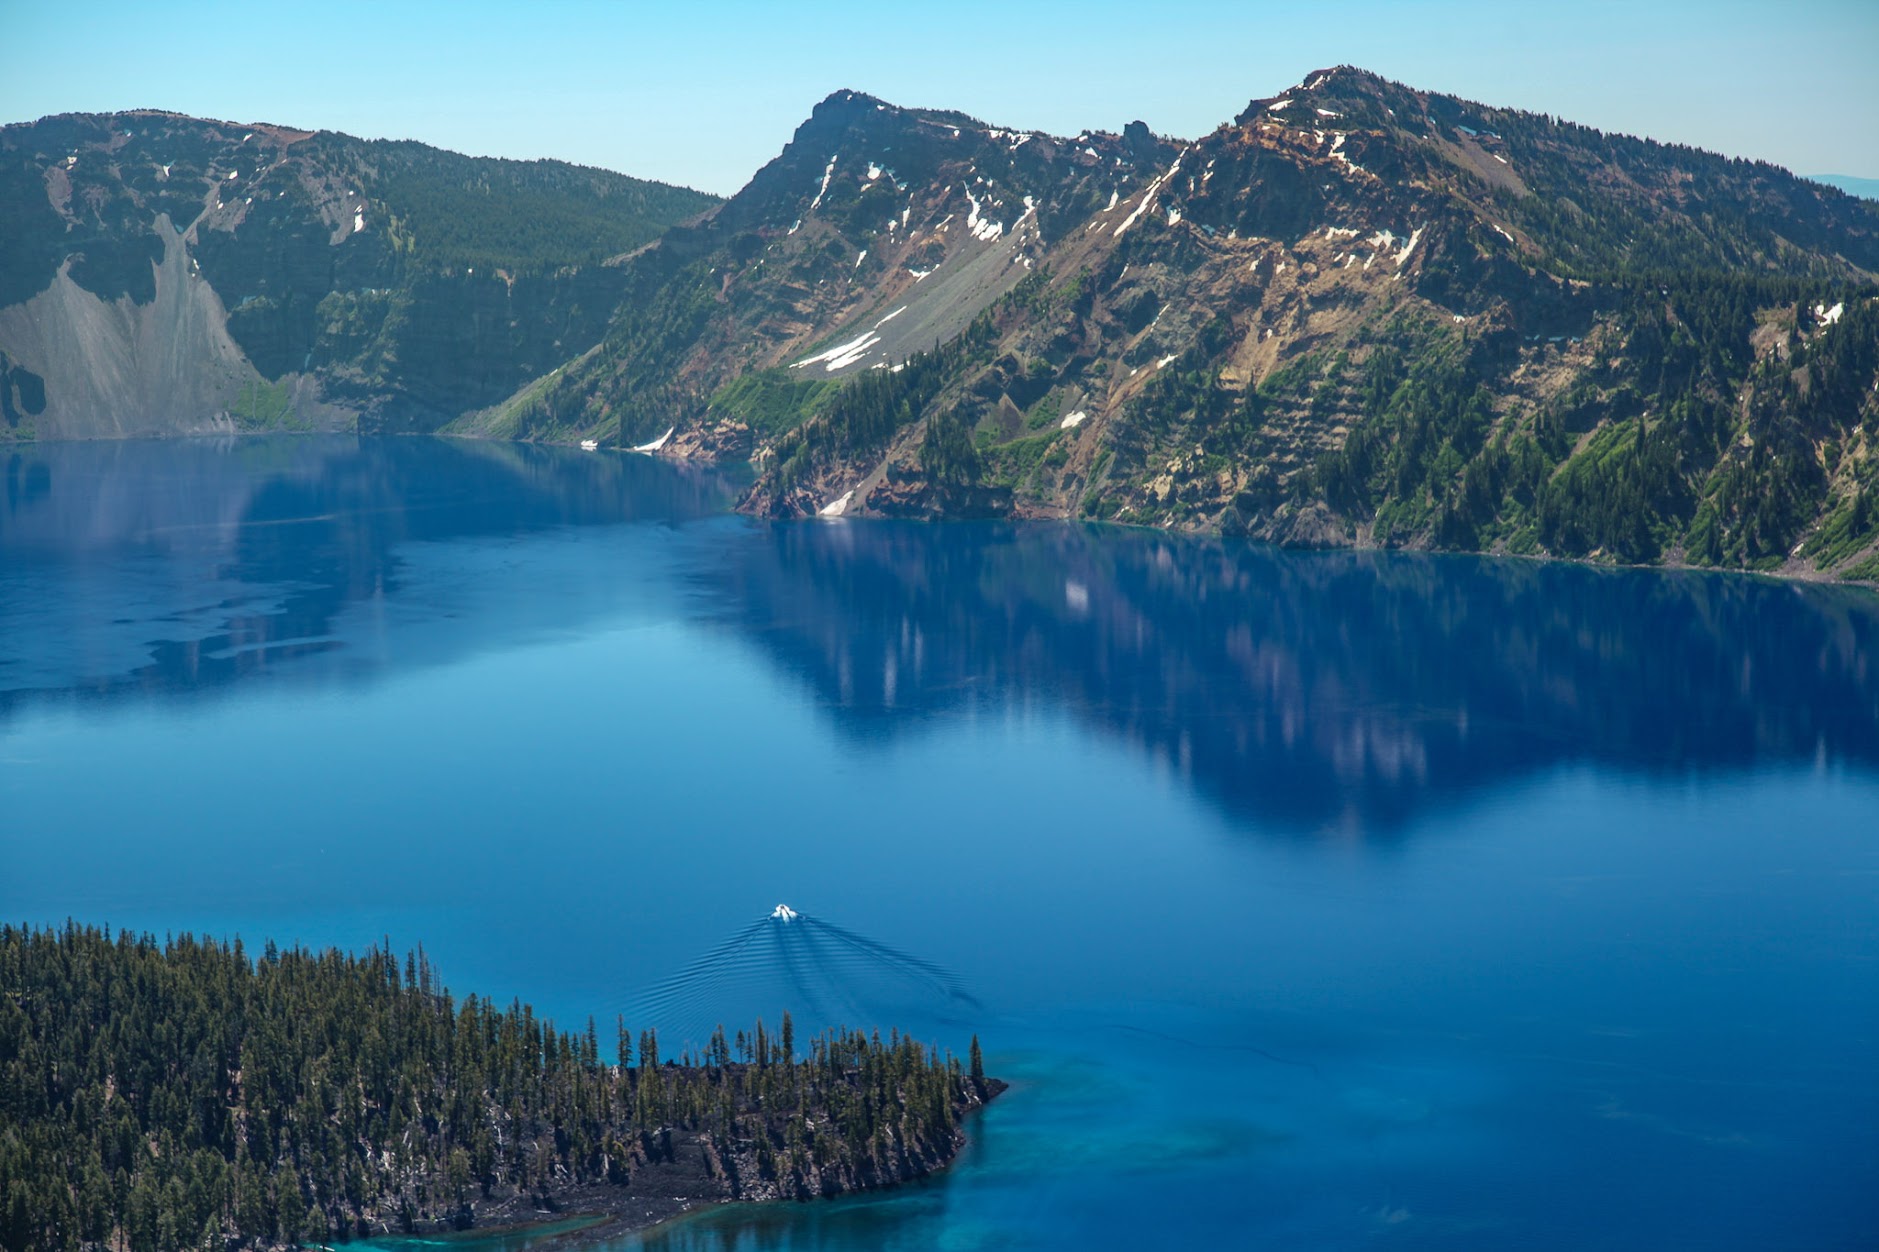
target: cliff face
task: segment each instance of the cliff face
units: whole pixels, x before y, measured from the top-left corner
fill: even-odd
[[[752,456],[761,473],[744,507],[771,515],[1074,516],[1245,534],[1293,544],[1480,549],[1636,562],[1673,561],[1871,576],[1878,572],[1879,416],[1879,207],[1774,169],[1415,90],[1346,67],[1316,74],[1190,144],[1130,131],[1058,139],[840,93],[821,104],[787,149],[707,222],[672,234],[628,265],[629,298],[607,336],[589,353],[460,428],[509,436],[644,441],[677,423],[666,455]]]
[[[455,429],[529,439],[589,437],[630,445],[657,435],[675,420],[716,454],[749,452],[847,379],[955,338],[1035,268],[1060,236],[1150,177],[1171,149],[1142,128],[1126,136],[1086,133],[1072,140],[993,127],[957,113],[902,108],[846,90],[824,99],[787,145],[743,190],[699,223],[674,230],[627,265],[629,291],[610,330],[590,354]],[[739,378],[751,380],[727,403],[720,391]]]
[[[464,158],[414,144],[370,143],[338,135],[140,113],[59,116],[0,130],[0,198],[11,230],[0,265],[0,438],[72,438],[240,429],[357,426],[366,430],[424,430],[499,397],[597,340],[624,286],[620,270],[602,264],[713,203],[697,193],[551,162],[521,163]]]

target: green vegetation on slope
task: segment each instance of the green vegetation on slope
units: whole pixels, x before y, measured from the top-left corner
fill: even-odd
[[[335,153],[367,170],[367,195],[386,204],[417,260],[430,266],[502,268],[518,272],[596,263],[654,240],[670,225],[693,216],[717,203],[716,197],[689,189],[546,159],[530,162],[468,157],[408,141],[359,141],[335,138]]]

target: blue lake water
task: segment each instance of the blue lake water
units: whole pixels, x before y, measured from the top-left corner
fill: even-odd
[[[1879,1244],[1879,596],[1742,578],[1409,555],[1291,553],[1221,541],[1064,526],[759,523],[729,515],[722,481],[647,459],[445,441],[304,439],[37,446],[0,455],[0,917],[363,947],[424,944],[454,990],[524,997],[565,1024],[650,1012],[647,990],[782,903],[954,977],[972,1000],[868,983],[869,963],[769,969],[771,983],[713,985],[711,1012],[776,1015],[793,995],[962,1048],[973,1030],[1013,1089],[977,1122],[962,1162],[942,1179],[877,1198],[706,1213],[618,1246],[652,1249],[1238,1247],[1474,1249],[1869,1248]]]

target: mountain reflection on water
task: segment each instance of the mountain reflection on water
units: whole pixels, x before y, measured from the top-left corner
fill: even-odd
[[[400,640],[400,601],[435,594],[410,585],[411,554],[424,544],[470,544],[496,553],[458,573],[477,594],[451,613],[477,646],[500,645],[522,611],[542,622],[617,609],[586,585],[617,577],[612,567],[499,555],[516,537],[640,523],[635,550],[655,553],[657,591],[673,615],[705,614],[810,687],[841,730],[865,741],[921,731],[936,713],[1054,706],[1145,754],[1238,819],[1298,830],[1398,828],[1425,807],[1567,763],[1667,772],[1751,769],[1792,762],[1879,765],[1879,598],[1861,589],[1790,585],[1746,578],[1422,555],[1283,552],[1236,542],[1073,525],[757,524],[722,520],[731,493],[722,479],[642,458],[440,440],[264,439],[33,447],[5,454],[0,534],[0,725],[25,702],[198,697],[265,675],[317,682],[366,680],[404,664],[435,663],[435,639]]]
[[[1333,824],[1388,827],[1409,820],[1421,806],[1527,773],[1577,761],[1663,773],[1752,768],[1806,760],[1871,768],[1879,759],[1879,599],[1868,591],[1683,572],[1611,571],[1536,562],[1411,554],[1291,552],[1218,540],[1066,525],[933,526],[854,521],[770,528],[727,572],[726,612],[835,710],[838,725],[871,735],[919,729],[936,709],[1055,702],[1160,762],[1237,816],[1312,828]]]
[[[679,522],[723,512],[730,498],[722,479],[654,464],[648,458],[581,455],[564,449],[487,442],[320,437],[72,443],[36,446],[5,454],[0,524],[0,720],[26,700],[60,694],[109,699],[147,695],[193,698],[325,653],[341,673],[382,668],[343,653],[351,642],[335,634],[341,614],[355,605],[396,600],[403,591],[411,544],[505,538],[559,528],[637,521]]]

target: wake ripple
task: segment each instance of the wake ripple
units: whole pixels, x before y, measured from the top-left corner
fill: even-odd
[[[749,924],[672,975],[629,999],[625,1011],[632,1028],[656,1027],[668,1056],[686,1047],[701,1048],[720,1023],[733,1033],[761,1017],[773,1027],[787,1009],[801,1039],[826,1028],[907,1029],[922,1023],[967,1026],[983,1016],[984,1007],[954,974],[942,967],[825,920],[782,906]]]

